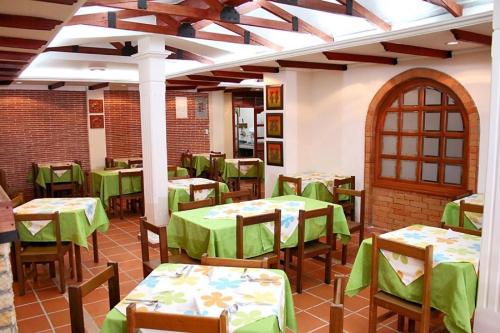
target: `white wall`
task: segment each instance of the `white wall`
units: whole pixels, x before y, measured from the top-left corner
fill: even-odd
[[[225,139],[226,135],[225,131],[224,108],[224,95],[223,91],[214,91],[209,93],[209,127],[210,149],[212,151],[218,151],[225,152]]]
[[[232,93],[224,93],[224,103],[223,107],[224,113],[224,131],[225,135],[224,142],[224,148],[223,150],[226,154],[226,158],[233,158],[233,122]]]
[[[95,129],[90,129],[90,123],[88,120],[88,127],[89,149],[90,165],[91,169],[99,169],[105,167],[106,147],[106,141],[105,128]],[[100,89],[99,90],[87,91],[87,113],[89,109],[88,100],[91,99],[99,99],[104,101],[104,90]],[[104,112],[102,115],[104,116]]]

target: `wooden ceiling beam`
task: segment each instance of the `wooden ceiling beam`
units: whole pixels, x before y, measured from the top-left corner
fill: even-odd
[[[12,37],[0,36],[0,46],[7,47],[15,48],[30,49],[36,50],[45,45],[47,41],[43,40],[32,39],[18,38]]]
[[[216,11],[220,12],[224,7],[218,0],[200,0],[209,6],[211,8]]]
[[[16,77],[17,76],[5,75],[0,75],[0,81],[10,81],[12,82]]]
[[[262,66],[252,65],[243,65],[239,67],[244,71],[250,72],[267,73],[279,73],[279,67]]]
[[[275,61],[281,66],[279,67],[292,68],[317,69],[327,70],[331,70],[346,71],[347,69],[347,65],[335,64],[326,63],[306,62],[300,61],[280,60]]]
[[[221,91],[225,91],[226,89],[226,87],[202,87],[197,89],[197,92],[204,92]]]
[[[454,0],[422,0],[433,4],[444,8],[451,14],[455,17],[458,17],[462,16],[463,12],[463,6],[459,4]]]
[[[215,81],[201,81],[197,80],[179,79],[167,79],[167,84],[187,85],[206,86],[215,86],[219,84],[221,82]]]
[[[220,70],[215,70],[210,72],[215,76],[228,77],[247,79],[263,79],[263,74],[259,73],[251,73],[230,71]]]
[[[456,40],[459,41],[471,42],[491,46],[492,44],[492,36],[476,33],[459,29],[452,29],[450,30]]]
[[[238,25],[230,23],[222,22],[214,22],[218,25],[245,38],[245,42],[248,38],[249,44],[260,45],[267,47],[271,49],[279,51],[283,49],[283,47],[279,45],[274,43],[267,39],[249,31],[245,29]]]
[[[359,16],[364,18],[370,22],[377,26],[381,29],[385,31],[389,31],[392,29],[391,25],[383,20],[375,14],[354,0],[352,0],[353,11],[353,15]],[[347,0],[337,0],[338,2],[347,7]]]
[[[192,80],[205,81],[225,82],[235,83],[239,83],[244,79],[240,78],[220,77],[216,76],[200,75],[187,75],[188,78]]]
[[[0,67],[4,69],[8,68],[11,69],[16,69],[20,70],[25,66],[29,64],[29,62],[17,61],[19,62],[8,61],[0,60]]]
[[[0,79],[0,85],[9,85],[14,81],[10,79],[11,80],[4,80]]]
[[[96,90],[105,88],[109,86],[109,83],[107,82],[103,83],[101,83],[89,86],[88,85],[88,90]]]
[[[50,51],[59,52],[75,53],[88,54],[111,55],[117,56],[121,56],[122,54],[121,50],[108,48],[86,47],[74,45],[74,46],[52,47],[46,48],[44,52],[52,52]]]
[[[432,57],[444,59],[453,57],[451,51],[429,48],[409,45],[393,43],[389,42],[381,42],[382,46],[384,47],[385,51],[412,55]]]
[[[198,87],[195,85],[185,85],[173,86],[167,85],[166,88],[167,91],[187,90],[194,90]]]
[[[16,15],[4,14],[0,14],[0,26],[14,28],[36,30],[43,30],[50,31],[63,22],[59,20],[56,20],[39,17],[27,16]]]
[[[173,53],[166,58],[169,59],[190,60],[201,62],[200,63],[210,64],[214,64],[215,62],[208,58],[188,51],[181,49],[168,46],[165,46],[165,49],[172,52]]]
[[[34,1],[43,2],[52,3],[66,5],[72,5],[78,1],[79,0],[36,0]]]
[[[3,70],[5,69],[0,68],[0,76],[16,78],[18,74],[16,73],[18,72],[14,72],[7,70]]]
[[[48,85],[48,89],[50,90],[54,90],[59,88],[65,86],[65,82],[61,81],[59,82],[58,82]]]
[[[9,51],[0,51],[0,60],[8,60],[15,61],[28,62],[37,54],[33,53],[17,52]]]
[[[120,42],[111,42],[110,44],[118,50],[120,50],[125,46]]]
[[[381,64],[395,65],[398,63],[396,58],[379,56],[365,55],[347,53],[331,52],[323,52],[327,59],[331,60],[344,61],[361,62]]]
[[[0,71],[4,72],[2,73],[8,73],[6,72],[14,74],[18,73],[22,69],[21,67],[17,68],[11,68],[5,67],[0,64]]]
[[[321,0],[297,0],[293,1],[287,0],[270,0],[268,1],[304,8],[324,12],[335,14],[346,14],[346,6],[334,3]]]

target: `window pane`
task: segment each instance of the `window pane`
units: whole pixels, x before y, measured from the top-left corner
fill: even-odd
[[[417,137],[409,136],[403,136],[402,139],[401,154],[405,156],[417,156],[417,147],[418,139]]]
[[[457,185],[461,184],[462,169],[462,165],[445,165],[445,177],[444,182],[448,184],[457,184]]]
[[[447,138],[446,141],[446,157],[457,158],[462,158],[463,154],[463,139],[453,139]]]
[[[418,129],[418,117],[419,113],[417,112],[403,112],[403,130],[406,131],[417,131]]]
[[[427,87],[425,90],[425,105],[441,105],[441,92],[433,88]]]
[[[395,178],[396,176],[396,160],[392,159],[382,159],[382,165],[381,176],[384,177],[391,178]]]
[[[418,88],[414,88],[416,89],[409,91],[404,94],[403,99],[403,103],[405,106],[409,106],[418,105]]]
[[[397,154],[397,136],[388,135],[384,135],[383,137],[382,148],[382,154],[395,155]]]
[[[455,105],[455,101],[452,97],[448,96],[448,105]]]
[[[398,113],[396,112],[387,112],[385,117],[384,128],[385,131],[397,131],[398,129]]]
[[[436,182],[437,182],[438,178],[438,164],[436,163],[429,163],[423,162],[422,165],[422,173],[421,178],[423,181]]]
[[[399,104],[399,98],[396,98],[396,101],[395,99],[391,106],[391,108],[397,108]]]
[[[408,161],[403,160],[401,163],[400,178],[406,180],[416,180],[416,174],[417,162],[415,161]]]
[[[424,156],[428,156],[435,157],[439,156],[439,146],[440,140],[439,138],[435,138],[425,137],[423,141],[423,152]]]
[[[464,131],[463,121],[462,118],[461,113],[457,112],[448,112],[447,115],[447,131],[462,132]]]
[[[439,131],[440,129],[440,113],[438,112],[425,112],[424,119],[424,130],[427,131]]]

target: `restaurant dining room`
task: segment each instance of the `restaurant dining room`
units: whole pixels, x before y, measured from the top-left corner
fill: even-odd
[[[81,333],[183,332],[196,333],[372,333],[405,332],[500,333],[500,255],[495,243],[500,237],[500,0],[0,0],[0,333],[66,332]]]

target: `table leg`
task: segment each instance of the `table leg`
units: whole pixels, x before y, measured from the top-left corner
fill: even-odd
[[[77,277],[77,281],[79,282],[83,281],[82,272],[81,253],[81,249],[79,245],[76,244],[74,245],[75,249],[75,257],[76,265]]]
[[[94,263],[98,263],[99,261],[98,244],[98,239],[97,230],[95,230],[92,234],[93,247]]]

